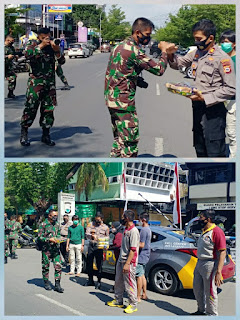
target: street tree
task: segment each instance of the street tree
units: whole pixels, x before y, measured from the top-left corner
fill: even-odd
[[[22,14],[26,13],[29,9],[24,8],[20,7],[12,7],[8,8],[5,6],[4,14],[5,16],[5,36],[9,34],[10,34],[14,37],[16,37],[20,34],[24,33],[24,28],[17,23],[16,22],[17,18]]]
[[[84,25],[85,26],[89,28],[95,28],[99,29],[100,22],[100,18],[101,8],[96,9],[96,5],[76,5],[74,4],[72,9],[72,13],[67,15],[72,18],[74,23],[76,24],[77,22],[82,21]]]
[[[90,196],[94,190],[98,187],[101,187],[104,191],[108,191],[109,189],[109,185],[108,180],[102,167],[99,163],[82,163],[77,172],[76,192],[77,190],[79,194],[80,194],[84,192],[85,193],[86,201],[88,201]]]
[[[23,212],[31,206],[34,208],[37,214],[37,220],[43,219],[45,212],[52,204],[57,203],[57,196],[60,191],[65,191],[68,183],[66,179],[66,176],[71,166],[71,163],[57,163],[55,164],[46,162],[48,163],[7,163],[5,167],[5,210],[14,211],[18,213],[19,211]]]
[[[131,35],[131,28],[130,23],[125,21],[126,16],[125,15],[121,8],[116,5],[112,5],[112,6],[108,14],[103,18],[102,23],[102,36],[103,40],[113,41],[118,40],[124,40],[126,37]]]
[[[164,28],[159,29],[156,31],[155,38],[158,41],[167,41],[176,43],[186,47],[194,45],[194,40],[192,34],[192,26],[197,22],[202,19],[208,19],[212,20],[215,24],[217,29],[217,41],[219,36],[224,30],[229,29],[235,30],[236,16],[236,5],[185,5],[181,7],[176,15],[169,14],[169,21]]]

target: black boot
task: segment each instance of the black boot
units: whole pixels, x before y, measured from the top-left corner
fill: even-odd
[[[60,89],[63,90],[70,90],[71,89],[69,85],[67,84],[69,83],[65,83],[64,85],[65,86]]]
[[[49,146],[55,146],[55,143],[52,139],[51,141],[50,134],[50,129],[48,128],[43,128],[43,132],[42,136],[41,141]]]
[[[95,284],[93,280],[94,279],[90,279],[83,285],[86,286],[95,286]]]
[[[9,98],[13,98],[13,99],[17,97],[13,94],[13,90],[9,90],[8,97]]]
[[[3,263],[7,264],[7,257],[5,255],[5,262]]]
[[[48,280],[44,280],[44,288],[49,291],[52,290],[51,285],[50,287],[50,282]]]
[[[101,282],[99,280],[95,286],[95,289],[99,289],[100,291],[101,287]]]
[[[18,257],[15,253],[13,254],[12,254],[11,258],[14,259],[18,259]]]
[[[64,291],[63,287],[62,289],[60,285],[60,280],[55,280],[55,286],[54,291],[56,291],[60,293],[63,293]]]
[[[21,127],[21,130],[20,143],[22,146],[30,146],[30,141],[28,139],[28,128],[26,127]]]

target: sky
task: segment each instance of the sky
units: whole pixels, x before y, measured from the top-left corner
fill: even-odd
[[[143,3],[137,4],[125,4],[121,3],[117,6],[122,8],[126,15],[126,21],[130,22],[132,24],[136,18],[140,17],[144,17],[149,19],[154,23],[156,27],[161,27],[165,25],[165,22],[168,17],[169,13],[176,14],[181,6],[182,5],[172,4],[141,4]],[[107,14],[108,12],[111,7],[111,5],[106,5],[106,9]]]

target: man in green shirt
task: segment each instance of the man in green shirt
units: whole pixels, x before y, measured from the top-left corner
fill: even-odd
[[[76,276],[80,276],[80,274],[82,270],[82,254],[84,247],[84,229],[79,223],[79,218],[76,214],[72,217],[73,225],[68,228],[68,235],[66,251],[70,251],[69,255],[70,265],[70,270],[69,275],[74,275],[75,271],[75,267],[77,269],[77,273]]]

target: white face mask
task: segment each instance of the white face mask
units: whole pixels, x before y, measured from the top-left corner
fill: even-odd
[[[143,225],[143,222],[141,221],[139,221],[138,225],[141,226]]]

